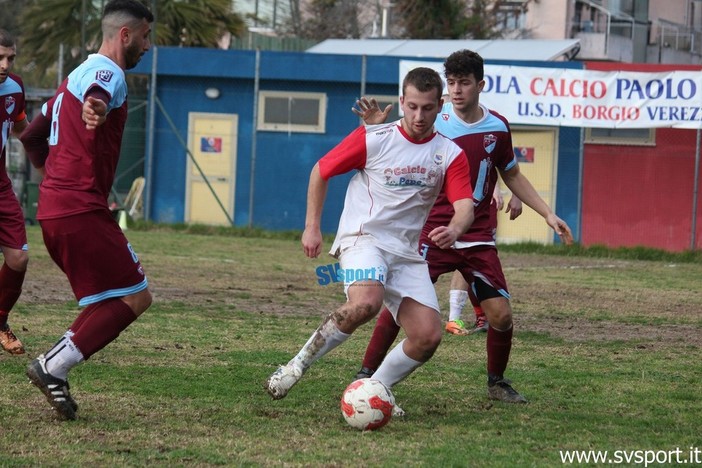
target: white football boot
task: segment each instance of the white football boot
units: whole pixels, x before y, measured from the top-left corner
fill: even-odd
[[[291,364],[287,364],[278,368],[267,380],[264,387],[271,396],[272,398],[276,400],[284,398],[292,387],[300,380],[303,375],[303,371],[299,368]]]

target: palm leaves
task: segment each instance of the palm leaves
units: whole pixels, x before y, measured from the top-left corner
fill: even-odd
[[[85,53],[95,52],[99,48],[101,36],[100,29],[100,19],[105,0],[28,0],[21,15],[20,54],[24,72],[40,78],[52,73],[59,59],[59,44],[64,44],[66,52],[63,57],[65,70],[71,70],[81,61]],[[215,47],[226,32],[238,37],[246,30],[242,17],[232,11],[230,0],[148,0],[156,15],[155,38],[156,45],[175,45],[205,47]]]
[[[459,0],[397,0],[394,5],[400,23],[404,28],[404,36],[416,39],[456,39],[464,36],[466,29],[466,17],[465,12],[466,2]]]
[[[241,36],[245,29],[245,25],[241,16],[231,11],[231,0],[160,0],[157,6],[156,41],[157,45],[175,45],[205,47],[215,47],[224,34],[228,32],[234,36]]]
[[[95,51],[99,45],[100,24],[99,20],[100,10],[92,1],[74,0],[31,0],[27,4],[21,16],[20,27],[22,31],[19,38],[20,56],[23,62],[29,62],[29,70],[35,70],[41,74],[51,68],[57,62],[60,44],[64,44],[68,53],[63,57],[67,60],[66,65],[71,68],[81,60],[81,50],[82,36],[85,35],[85,41],[86,51]],[[83,22],[83,4],[85,8],[85,22]]]

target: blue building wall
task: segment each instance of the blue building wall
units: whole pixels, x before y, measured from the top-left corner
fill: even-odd
[[[582,166],[581,161],[583,157],[581,139],[581,128],[567,127],[560,127],[558,145],[557,188],[556,202],[552,209],[569,225],[576,240],[581,238],[581,228]],[[559,238],[554,232],[554,240]]]
[[[257,60],[255,51],[178,48],[159,48],[157,54],[157,96],[162,107],[156,111],[152,162],[150,199],[144,201],[149,204],[152,221],[167,223],[184,222],[187,154],[179,140],[187,141],[188,112],[238,113],[237,167],[234,222],[238,226],[247,226],[251,217],[254,226],[276,230],[304,228],[308,174],[317,160],[333,147],[360,123],[350,109],[360,93],[365,61],[360,56],[312,54],[289,52],[260,51],[259,72],[259,90],[322,92],[327,94],[326,130],[325,134],[254,131],[254,92]],[[560,132],[557,211],[577,232],[580,168],[580,130],[563,128]],[[397,95],[400,57],[367,56],[365,63],[365,94]],[[351,175],[331,179],[322,220],[322,231],[334,233],[343,205],[346,185]],[[150,51],[132,72],[150,75],[154,53]],[[553,67],[553,62],[488,62],[498,64]],[[220,88],[221,95],[217,100],[206,99],[205,90],[210,87]],[[253,213],[249,213],[251,186],[251,169],[255,163]],[[557,67],[580,68],[580,63],[558,63]],[[251,158],[254,134],[256,139],[255,161]],[[579,144],[572,143],[574,134]]]

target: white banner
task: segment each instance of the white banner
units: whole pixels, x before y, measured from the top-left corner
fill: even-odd
[[[485,78],[486,83],[480,98],[483,104],[505,116],[511,124],[603,128],[641,128],[664,127],[695,129],[702,128],[702,72],[695,71],[647,72],[609,72],[567,69],[490,65],[485,65]],[[443,76],[443,63],[401,60],[399,66],[400,84],[409,70],[421,66],[429,67],[436,70]]]

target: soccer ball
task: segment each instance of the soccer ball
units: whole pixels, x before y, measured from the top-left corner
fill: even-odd
[[[369,378],[353,381],[345,390],[341,399],[341,409],[346,422],[351,426],[362,431],[379,429],[390,421],[395,403],[394,397],[389,388],[379,381]]]

